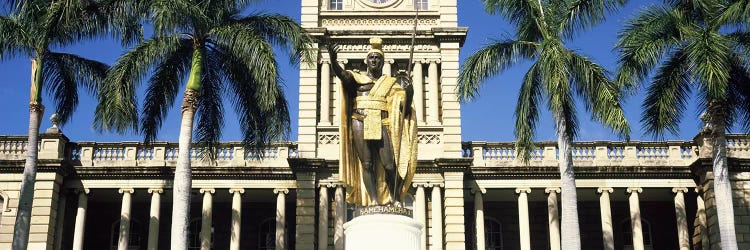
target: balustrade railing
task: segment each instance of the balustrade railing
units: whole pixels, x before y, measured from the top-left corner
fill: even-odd
[[[0,159],[5,160],[10,160],[25,159],[28,142],[28,137],[24,136],[0,136]]]
[[[648,142],[633,141],[629,142],[620,142],[597,141],[593,142],[573,142],[571,146],[572,158],[576,165],[587,166],[616,166],[620,165],[643,166],[684,166],[688,165],[697,159],[694,143],[687,141]],[[523,165],[522,159],[518,158],[514,143],[510,142],[464,142],[463,147],[464,157],[474,157],[474,166],[518,166]],[[528,164],[533,166],[548,165],[556,165],[559,158],[559,152],[556,142],[539,142],[532,151]],[[741,147],[750,148],[748,137],[743,135],[742,139],[733,139],[732,143],[743,146],[733,146],[737,151]]]

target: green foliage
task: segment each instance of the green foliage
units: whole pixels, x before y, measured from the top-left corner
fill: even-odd
[[[665,131],[676,133],[692,92],[696,90],[702,110],[716,110],[722,113],[710,116],[722,120],[711,123],[722,122],[730,129],[736,123],[746,129],[750,129],[750,118],[747,114],[750,84],[746,79],[750,72],[747,65],[750,48],[750,34],[746,29],[750,11],[747,0],[732,1],[716,0],[704,1],[670,1],[664,6],[651,6],[629,21],[625,29],[620,33],[617,47],[620,53],[617,81],[635,90],[642,84],[648,83],[641,121],[647,132],[657,137],[663,137]],[[649,80],[652,71],[654,76]]]
[[[219,141],[224,121],[224,100],[230,101],[239,118],[246,147],[259,147],[270,141],[285,138],[289,130],[289,111],[284,97],[276,59],[272,45],[278,45],[290,52],[290,61],[297,64],[302,58],[309,62],[312,55],[309,47],[313,41],[295,21],[285,16],[264,14],[252,14],[241,17],[240,12],[253,1],[234,1],[224,0],[204,1],[182,0],[156,0],[149,3],[145,9],[153,22],[155,34],[120,57],[108,73],[99,95],[100,103],[96,110],[95,125],[98,129],[122,133],[130,131],[143,133],[146,143],[156,139],[168,110],[174,105],[182,82],[190,76],[190,88],[199,91],[196,114],[198,119],[193,132],[199,145],[214,148]],[[142,110],[139,115],[135,93],[144,79],[148,79],[146,96]],[[200,51],[202,56],[194,57],[196,51]]]
[[[559,133],[564,133],[569,138],[574,138],[578,131],[575,98],[580,98],[586,111],[592,114],[592,119],[600,122],[622,136],[629,138],[629,125],[625,118],[621,105],[622,94],[619,86],[609,78],[610,73],[589,59],[565,47],[565,41],[574,38],[577,33],[590,28],[603,21],[607,13],[615,10],[627,1],[621,0],[583,0],[553,1],[531,0],[483,0],[486,10],[489,14],[498,14],[504,17],[515,26],[516,33],[514,38],[496,41],[484,47],[469,57],[463,64],[459,74],[458,85],[459,98],[463,101],[469,101],[478,95],[481,85],[488,78],[500,73],[513,66],[521,60],[535,61],[523,79],[515,112],[515,132],[518,156],[528,161],[534,148],[533,137],[538,120],[539,106],[542,102],[546,102],[548,108],[553,114]]]

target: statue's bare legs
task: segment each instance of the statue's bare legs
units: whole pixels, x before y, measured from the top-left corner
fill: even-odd
[[[364,140],[364,126],[362,121],[356,119],[352,119],[352,137],[355,149],[362,166],[362,177],[365,188],[369,195],[372,204],[379,204],[377,200],[377,169],[382,167],[385,172],[385,181],[391,196],[391,203],[395,203],[400,198],[400,189],[398,187],[401,181],[396,171],[394,155],[389,135],[385,127],[382,128],[382,140]]]

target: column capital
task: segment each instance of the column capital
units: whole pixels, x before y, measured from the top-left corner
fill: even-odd
[[[440,188],[444,187],[445,186],[444,183],[435,183],[429,182],[425,184],[425,187]]]
[[[319,184],[318,182],[318,187],[321,188],[335,188],[337,185],[337,183],[329,182],[320,182]]]
[[[88,188],[77,188],[72,191],[76,194],[80,194],[82,193],[88,195],[90,193],[90,189]]]
[[[557,193],[561,193],[561,188],[557,187],[548,187],[550,188],[545,188],[545,193],[549,194],[553,192]]]
[[[422,59],[415,59],[414,62],[415,64],[419,63],[423,64],[428,62],[428,59],[424,58],[420,58]]]
[[[428,62],[431,63],[439,64],[441,63],[441,59],[427,59]]]
[[[285,188],[280,188],[278,189],[273,189],[274,194],[278,194],[282,193],[284,194],[288,194],[289,190]]]
[[[205,189],[200,189],[199,192],[202,193],[207,193],[207,192],[211,194],[214,194],[215,193],[215,189],[211,188],[207,188]]]
[[[395,61],[394,59],[385,59],[384,62],[385,63],[393,64]]]
[[[163,193],[163,189],[161,188],[150,188],[146,191],[148,191],[148,193],[156,193],[161,194]]]
[[[475,187],[471,188],[471,193],[474,194],[486,194],[486,189],[484,188],[478,187]]]
[[[231,194],[237,193],[241,194],[244,194],[245,190],[244,188],[231,188],[227,191]]]
[[[132,194],[134,193],[134,189],[132,188],[122,188],[118,190],[118,192],[123,194],[127,192],[127,193]]]
[[[519,188],[515,189],[515,191],[517,194],[525,193],[527,194],[531,192],[531,189],[529,188]]]
[[[642,193],[643,189],[639,187],[630,187],[626,189],[626,192],[629,193],[635,192],[640,193]]]
[[[681,193],[686,193],[688,192],[688,188],[684,187],[674,187],[673,189],[672,187],[672,192],[674,193],[683,192]]]
[[[326,58],[321,58],[319,61],[320,64],[330,64],[330,59]]]
[[[348,59],[337,59],[337,63],[341,64],[345,64],[348,63]]]
[[[597,188],[597,193],[601,194],[605,192],[609,193],[609,194],[613,193],[614,189],[610,187],[599,187],[601,188]]]
[[[421,187],[423,188],[428,187],[428,183],[422,183],[414,182],[413,181],[412,186],[416,188]]]

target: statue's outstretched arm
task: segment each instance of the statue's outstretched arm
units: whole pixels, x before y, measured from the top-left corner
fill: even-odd
[[[350,73],[346,71],[338,64],[337,59],[338,46],[336,44],[329,43],[325,44],[329,54],[331,68],[335,75],[344,83],[349,83],[353,82],[353,77]]]

